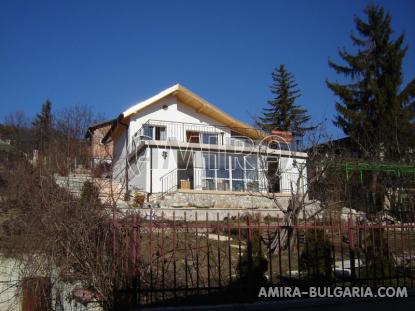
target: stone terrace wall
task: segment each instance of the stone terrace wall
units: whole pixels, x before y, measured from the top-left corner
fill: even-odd
[[[202,192],[200,191],[180,191],[171,194],[167,194],[164,199],[154,199],[154,201],[160,204],[160,207],[185,207],[208,208],[222,208],[239,209],[276,208],[276,204],[273,200],[258,194],[223,192],[217,191],[213,192],[207,191]],[[283,208],[287,207],[290,199],[289,195],[281,194],[278,199]]]

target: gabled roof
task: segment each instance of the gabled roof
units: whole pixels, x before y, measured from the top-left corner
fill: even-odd
[[[260,131],[245,123],[232,117],[220,109],[181,85],[180,84],[176,84],[149,98],[131,107],[123,112],[114,122],[110,130],[103,139],[103,143],[109,142],[110,138],[115,139],[124,130],[126,125],[130,122],[131,117],[139,113],[144,109],[171,95],[175,96],[184,104],[196,110],[196,112],[200,113],[209,117],[228,127],[232,128],[239,133],[255,139],[259,139],[266,136],[265,132]]]

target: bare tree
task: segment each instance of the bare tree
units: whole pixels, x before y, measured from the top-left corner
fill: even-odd
[[[26,114],[24,111],[18,110],[18,111],[11,113],[7,114],[4,118],[4,124],[10,126],[17,128],[17,129],[26,128],[30,127],[30,119]]]
[[[73,106],[65,107],[56,113],[54,124],[54,133],[52,150],[50,156],[54,158],[53,162],[58,168],[58,172],[64,175],[71,171],[79,165],[87,166],[89,163],[89,148],[84,138],[84,136],[88,128],[92,124],[103,120],[103,116],[94,112],[90,106],[77,104]]]
[[[320,201],[321,194],[328,191],[335,192],[341,188],[341,180],[338,180],[339,175],[335,176],[335,181],[331,180],[330,186],[336,188],[331,190],[326,182],[330,171],[335,169],[338,159],[333,153],[322,153],[320,149],[320,145],[322,141],[330,141],[329,137],[320,126],[308,135],[308,147],[306,151],[308,155],[307,160],[301,161],[292,157],[292,168],[287,169],[282,163],[282,157],[278,155],[273,155],[269,148],[270,143],[275,143],[272,138],[263,141],[267,143],[260,145],[259,160],[261,182],[264,186],[261,195],[273,201],[274,206],[283,214],[282,226],[286,227],[281,232],[278,238],[276,234],[272,242],[271,246],[276,252],[280,249],[284,250],[292,246],[293,240],[293,228],[301,221],[305,222],[319,215],[328,209],[342,205],[345,202],[339,201]],[[279,189],[289,192],[288,204],[286,197],[282,197],[279,193],[275,191],[273,185],[280,182],[283,178],[289,189]],[[276,141],[281,144],[281,137]],[[274,169],[269,169],[272,162]],[[321,187],[324,182],[327,187]],[[294,169],[297,173],[293,173],[291,169]],[[290,151],[293,156],[295,151]]]

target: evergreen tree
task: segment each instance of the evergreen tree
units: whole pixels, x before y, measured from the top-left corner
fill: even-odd
[[[244,290],[244,294],[251,295],[257,295],[257,289],[267,284],[267,279],[265,275],[268,267],[268,261],[264,255],[262,250],[261,233],[257,230],[253,230],[252,234],[252,238],[247,240],[247,247],[246,251],[240,258],[237,269],[238,275],[238,283],[243,286]]]
[[[32,124],[34,128],[36,137],[36,144],[38,149],[40,153],[44,154],[47,152],[49,145],[52,132],[52,115],[51,111],[52,107],[52,104],[48,99],[42,106],[41,112],[37,114],[35,119]]]
[[[272,94],[276,96],[271,100],[268,101],[268,107],[263,109],[262,115],[255,120],[257,126],[266,131],[277,130],[290,131],[297,136],[303,136],[306,131],[312,129],[312,127],[305,127],[305,124],[310,120],[310,116],[307,115],[307,110],[299,106],[295,105],[295,102],[301,95],[293,76],[285,67],[282,63],[272,74],[272,78],[273,82],[270,88]]]
[[[359,36],[351,34],[352,44],[358,48],[354,55],[343,49],[338,53],[347,65],[339,65],[329,60],[329,66],[338,73],[350,79],[350,83],[343,84],[326,81],[327,85],[340,99],[336,104],[337,116],[333,123],[343,130],[361,149],[366,158],[370,160],[382,160],[386,158],[397,160],[405,160],[405,155],[414,145],[414,111],[415,79],[402,88],[402,62],[408,49],[404,45],[404,34],[399,35],[395,40],[391,39],[392,32],[390,15],[380,6],[370,5],[364,10],[367,17],[367,22],[357,17],[355,19],[355,23]]]

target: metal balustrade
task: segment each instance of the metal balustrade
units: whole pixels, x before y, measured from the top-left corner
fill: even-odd
[[[133,136],[133,144],[138,145],[143,141],[153,140],[171,142],[181,142],[206,144],[226,146],[244,147],[249,148],[267,145],[273,149],[297,151],[297,142],[293,142],[289,144],[283,143],[276,143],[268,144],[268,142],[261,140],[254,140],[237,132],[243,130],[240,128],[227,127],[219,125],[213,125],[179,122],[156,120],[148,120]],[[253,129],[259,132],[264,133],[258,129]]]

